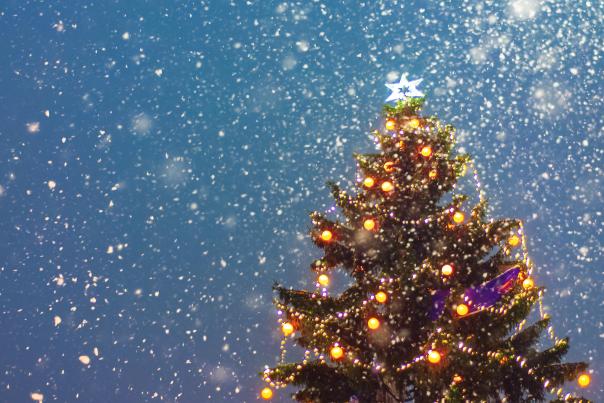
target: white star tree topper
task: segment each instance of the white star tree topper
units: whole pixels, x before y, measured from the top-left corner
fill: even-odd
[[[407,80],[407,75],[403,74],[400,79],[399,83],[385,84],[392,92],[385,102],[396,100],[405,100],[409,98],[422,97],[425,95],[416,88],[421,83],[423,79],[421,79],[410,81]]]

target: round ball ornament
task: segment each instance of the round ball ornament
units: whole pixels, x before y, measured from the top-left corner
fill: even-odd
[[[382,291],[379,291],[379,292],[375,294],[375,298],[378,303],[384,303],[387,301],[388,297],[386,293]]]
[[[282,332],[286,337],[294,333],[294,327],[291,323],[287,322],[284,322],[282,325],[281,330],[282,328]]]
[[[264,387],[266,388],[262,389],[260,394],[263,400],[270,400],[273,396],[273,391],[268,387]]]
[[[394,119],[387,119],[385,123],[385,126],[386,130],[391,131],[395,129],[396,123]]]
[[[413,129],[418,128],[420,125],[420,123],[419,119],[415,118],[411,119],[407,122],[408,127],[409,127]]]
[[[453,269],[452,265],[448,264],[446,264],[442,266],[441,271],[442,275],[447,276],[448,276],[452,275],[454,270]]]
[[[321,286],[325,287],[328,286],[330,281],[329,276],[328,276],[325,274],[320,274],[318,278],[318,282]]]
[[[373,317],[372,317],[368,320],[367,325],[370,328],[368,329],[374,330],[378,329],[380,326],[380,322],[377,318]]]
[[[508,240],[508,244],[513,247],[517,246],[520,242],[520,237],[519,237],[516,235],[512,235]]]
[[[441,355],[438,351],[434,350],[430,350],[428,353],[427,357],[429,362],[433,364],[436,364],[440,362],[441,360]]]
[[[371,177],[367,177],[363,180],[363,184],[366,188],[370,188],[374,186],[375,182],[375,180]]]
[[[432,148],[429,146],[425,146],[421,148],[420,153],[423,157],[427,158],[431,156],[432,154]]]
[[[584,388],[590,385],[591,379],[590,375],[586,373],[582,373],[578,378],[577,381],[580,387]]]
[[[394,190],[394,186],[391,181],[386,181],[382,183],[381,187],[382,191],[386,192],[386,193],[390,192]]]
[[[333,237],[333,233],[329,230],[323,230],[321,234],[321,239],[326,242],[327,242],[331,241]]]
[[[332,359],[337,360],[343,357],[344,353],[343,349],[341,347],[337,346],[333,346],[330,351],[330,355]]]
[[[457,224],[462,224],[465,219],[465,215],[464,213],[460,211],[456,211],[453,215],[453,221]]]
[[[532,278],[528,277],[522,282],[522,286],[525,290],[529,290],[533,288],[534,286],[534,282]]]
[[[469,309],[467,305],[462,303],[463,304],[458,304],[456,308],[456,311],[459,316],[464,316],[468,314],[469,310]]]
[[[375,220],[374,220],[370,218],[364,220],[363,225],[364,229],[368,231],[372,231],[376,228],[376,224]]]

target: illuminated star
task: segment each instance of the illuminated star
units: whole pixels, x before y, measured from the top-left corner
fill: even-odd
[[[399,83],[385,84],[392,92],[390,96],[385,100],[388,102],[394,100],[405,100],[408,98],[418,97],[422,97],[425,95],[416,88],[422,81],[422,79],[408,81],[406,74],[402,74],[401,78]]]

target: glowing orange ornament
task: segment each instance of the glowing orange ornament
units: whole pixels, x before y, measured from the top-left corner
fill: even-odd
[[[370,188],[374,186],[375,182],[375,180],[371,177],[366,177],[363,182],[363,185],[368,188]]]
[[[432,154],[432,150],[430,146],[423,146],[420,152],[422,156],[427,158],[431,156]]]
[[[438,170],[433,169],[429,171],[428,175],[429,179],[433,179],[432,180],[436,179],[438,174],[437,171]]]
[[[508,240],[508,244],[513,247],[517,246],[520,242],[520,238],[516,235],[512,235]]]
[[[580,387],[584,388],[586,387],[590,384],[591,380],[590,374],[584,373],[578,377],[577,381]]]
[[[381,188],[384,192],[390,192],[394,190],[394,186],[391,181],[386,181],[382,183]]]
[[[363,226],[367,231],[371,231],[375,229],[376,227],[376,223],[374,219],[369,218],[365,220],[364,221]]]
[[[460,375],[456,374],[455,374],[453,378],[453,382],[456,383],[460,383],[463,379]]]
[[[394,162],[390,161],[384,163],[383,167],[385,172],[390,173],[394,171]]]
[[[367,324],[369,328],[369,329],[374,330],[378,329],[380,326],[380,322],[377,318],[373,317],[372,317],[368,320]]]
[[[534,284],[534,280],[529,277],[522,282],[522,286],[525,290],[529,290],[529,289],[533,288]]]
[[[396,124],[395,120],[391,119],[387,119],[385,123],[385,128],[389,131],[391,131],[395,129]]]
[[[388,298],[386,293],[382,291],[379,291],[375,296],[376,301],[380,303],[384,303],[386,302]]]
[[[454,271],[452,266],[448,264],[444,264],[441,269],[441,273],[445,276],[450,276],[453,272]]]
[[[428,361],[433,364],[436,364],[440,362],[441,360],[441,355],[438,351],[434,350],[430,350],[428,353]]]
[[[271,399],[273,395],[273,391],[268,387],[264,387],[266,388],[262,389],[260,394],[263,400],[269,400]]]
[[[322,274],[318,276],[318,282],[320,285],[325,287],[328,286],[330,281],[329,278],[326,274]]]
[[[282,324],[282,331],[283,333],[286,337],[294,333],[294,327],[291,323],[287,322],[286,322]]]
[[[453,221],[458,224],[462,223],[463,222],[465,218],[465,214],[462,212],[458,211],[453,214]]]
[[[469,313],[469,309],[467,305],[462,303],[457,305],[456,311],[459,316],[464,316]]]
[[[420,121],[418,119],[414,118],[407,122],[407,125],[411,128],[418,128],[420,125]]]
[[[343,349],[342,348],[338,346],[333,346],[330,351],[330,356],[333,358],[331,359],[337,360],[343,357],[344,353]]]
[[[332,232],[328,230],[324,230],[321,234],[321,238],[323,241],[328,242],[331,240],[332,240],[333,236]]]

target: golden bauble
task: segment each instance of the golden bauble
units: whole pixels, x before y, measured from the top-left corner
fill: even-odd
[[[260,394],[263,400],[270,400],[272,397],[273,396],[273,392],[269,387],[265,387],[261,392]]]
[[[386,293],[382,291],[379,291],[375,296],[376,301],[380,303],[384,303],[387,301],[388,297]]]
[[[374,330],[378,329],[380,326],[380,322],[377,318],[373,317],[371,317],[367,322],[369,329]]]

